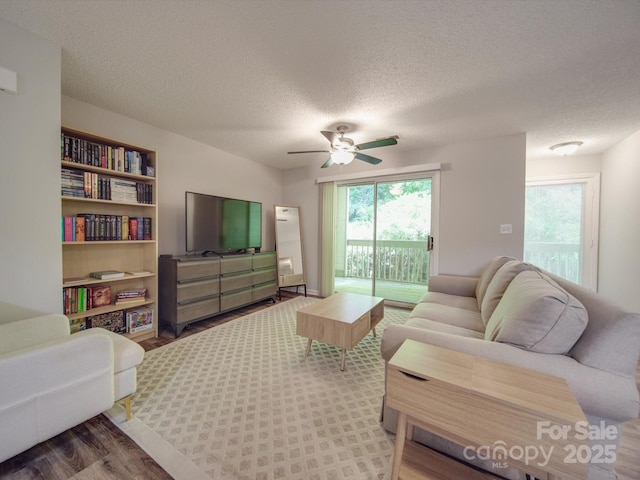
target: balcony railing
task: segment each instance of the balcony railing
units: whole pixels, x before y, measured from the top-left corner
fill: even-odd
[[[580,255],[581,249],[580,244],[571,244],[547,242],[525,242],[524,249],[524,261],[532,264],[566,279],[579,284],[581,279],[581,270]]]
[[[423,285],[427,284],[429,273],[429,256],[426,241],[376,241],[377,249],[375,258],[376,266],[376,274],[378,279]],[[347,244],[345,272],[345,277],[358,278],[371,278],[374,264],[374,255],[373,240],[347,240]]]
[[[376,270],[378,279],[423,285],[427,285],[429,273],[429,255],[425,241],[377,241]],[[524,260],[546,270],[576,283],[580,283],[581,270],[580,265],[580,253],[581,249],[579,244],[573,244],[538,242],[529,242],[524,244]],[[367,240],[347,240],[345,267],[345,277],[354,278],[371,278],[374,263],[373,246],[373,241]]]

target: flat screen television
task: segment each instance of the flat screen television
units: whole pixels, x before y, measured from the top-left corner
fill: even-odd
[[[229,253],[242,252],[253,247],[259,251],[261,246],[262,228],[262,203],[191,192],[185,192],[186,244],[186,251],[193,253]]]

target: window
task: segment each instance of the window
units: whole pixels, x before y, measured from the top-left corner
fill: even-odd
[[[589,174],[579,176],[538,179],[527,182],[526,189],[524,260],[540,267],[550,272],[591,289],[597,290],[599,174]]]

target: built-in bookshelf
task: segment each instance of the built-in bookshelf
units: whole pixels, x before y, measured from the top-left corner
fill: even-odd
[[[61,134],[61,201],[62,205],[61,232],[63,271],[61,309],[70,319],[72,331],[106,323],[108,329],[111,321],[124,321],[124,328],[112,327],[135,341],[156,337],[158,332],[157,307],[158,281],[156,151],[69,128],[63,127]],[[146,290],[145,296],[133,302],[116,302],[119,292]],[[106,279],[93,278],[90,273],[110,270],[124,272],[123,277]],[[94,306],[91,297],[96,291],[107,292],[110,288],[110,302],[99,301],[100,306]],[[140,319],[149,320],[149,308],[153,313],[153,327],[140,328]],[[127,318],[135,320],[135,327],[128,331]]]

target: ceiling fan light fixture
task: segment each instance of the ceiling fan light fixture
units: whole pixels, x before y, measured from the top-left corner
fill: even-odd
[[[569,155],[575,152],[584,142],[578,141],[572,141],[570,142],[566,142],[557,144],[550,147],[551,151],[560,156],[564,156]]]
[[[335,151],[331,154],[331,158],[335,164],[344,165],[351,163],[355,157],[355,153],[347,151],[341,150],[337,150],[339,151]]]

